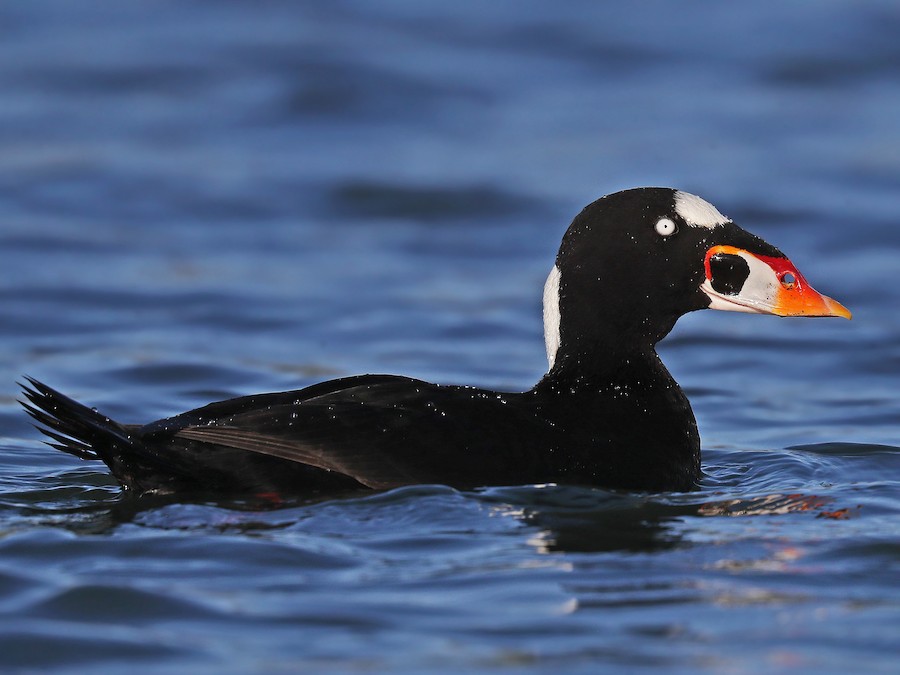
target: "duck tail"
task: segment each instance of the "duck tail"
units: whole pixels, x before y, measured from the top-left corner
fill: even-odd
[[[126,427],[112,420],[101,413],[74,400],[33,378],[25,377],[27,384],[18,383],[26,400],[19,401],[26,411],[38,423],[34,426],[51,440],[45,442],[50,446],[84,460],[101,460],[113,469],[113,458],[117,453],[116,448],[128,448],[134,444]]]

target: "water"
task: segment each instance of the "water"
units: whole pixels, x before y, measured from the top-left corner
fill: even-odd
[[[69,3],[40,0],[0,7],[0,578],[0,662],[3,670],[34,672],[318,672],[895,672],[900,642],[900,494],[900,355],[898,193],[900,169],[900,11],[893,2],[785,2],[777,6],[694,3],[455,3],[440,10],[417,3]],[[702,432],[706,480],[693,494],[631,495],[567,487],[498,487],[465,493],[434,485],[284,504],[139,502],[123,499],[101,467],[46,450],[15,402],[15,380],[29,373],[125,422],[147,421],[227,396],[290,388],[357,372],[396,372],[430,380],[527,389],[544,371],[539,292],[565,226],[582,206],[603,193],[643,184],[670,185],[702,194],[741,224],[784,249],[813,284],[853,309],[854,321],[802,321],[706,312],[683,318],[660,352],[692,400]]]

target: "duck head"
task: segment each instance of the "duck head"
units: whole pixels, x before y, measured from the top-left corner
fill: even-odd
[[[790,260],[777,248],[743,229],[698,196],[669,188],[637,188],[608,195],[587,206],[573,221],[564,236],[554,266],[546,282],[544,293],[545,340],[551,369],[562,359],[589,357],[600,350],[618,352],[651,348],[671,330],[679,317],[694,310],[708,309],[788,316],[830,316],[850,318],[850,312],[838,302],[814,290]]]

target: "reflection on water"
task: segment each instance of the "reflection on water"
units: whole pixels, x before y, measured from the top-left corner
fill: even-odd
[[[156,528],[206,530],[215,522],[214,529],[245,534],[257,531],[294,527],[325,506],[351,513],[400,504],[411,508],[421,496],[472,501],[490,516],[518,521],[531,533],[527,541],[540,553],[579,552],[651,552],[691,544],[690,528],[684,526],[695,518],[777,516],[798,513],[814,518],[841,520],[858,517],[862,506],[829,493],[752,494],[753,485],[740,485],[743,496],[722,499],[723,490],[667,495],[633,494],[561,485],[484,488],[470,494],[439,486],[415,486],[387,491],[360,490],[302,499],[266,496],[224,500],[215,494],[136,497],[120,490],[106,474],[80,471],[51,477],[46,488],[20,492],[3,503],[38,524],[59,526],[79,534],[109,534],[125,524],[151,522]],[[900,459],[900,447],[832,443],[794,448],[846,457],[880,455],[896,464]],[[219,514],[210,521],[210,513]]]
[[[202,631],[256,630],[252,626],[285,621],[296,630],[355,632],[361,624],[377,634],[401,629],[415,640],[450,630],[491,652],[511,635],[525,636],[550,654],[617,653],[614,660],[661,665],[688,662],[696,656],[693,648],[678,658],[658,653],[657,639],[683,640],[686,634],[721,630],[736,619],[719,611],[753,612],[758,606],[804,614],[811,597],[828,612],[848,612],[842,582],[829,589],[821,581],[850,568],[867,577],[863,606],[882,608],[886,563],[898,554],[890,534],[880,534],[882,545],[861,534],[878,525],[895,490],[891,483],[813,487],[788,494],[759,492],[754,481],[720,472],[710,477],[717,485],[694,493],[659,495],[627,494],[567,486],[497,487],[464,493],[443,486],[415,486],[383,492],[361,492],[315,501],[243,500],[136,498],[118,493],[103,474],[80,470],[38,478],[40,487],[5,497],[6,522],[12,526],[0,542],[7,570],[18,570],[7,578],[6,602],[16,607],[28,635],[40,634],[49,620],[79,645],[112,660],[125,653],[152,658],[115,638],[92,640],[73,628],[87,621],[137,627],[176,619]],[[895,464],[900,460],[900,448],[835,444],[825,450],[826,458],[844,458],[846,470],[870,455]],[[161,646],[158,658],[214,658],[202,649],[167,636],[158,629],[148,644]],[[28,637],[8,647],[14,663],[66,663],[34,657]],[[782,453],[772,450],[769,469],[784,472]],[[806,465],[797,461],[795,479],[805,480]],[[829,538],[823,552],[822,523],[829,523]],[[627,640],[609,622],[627,625]],[[727,467],[730,459],[716,452],[715,461]],[[268,642],[254,636],[249,643],[259,648]],[[600,639],[595,631],[605,627],[613,632]],[[494,616],[489,629],[482,617]]]

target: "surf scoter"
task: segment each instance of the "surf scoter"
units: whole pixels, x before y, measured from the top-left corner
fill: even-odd
[[[787,316],[851,316],[846,307],[814,290],[780,250],[742,229],[698,196],[667,188],[639,188],[610,194],[586,206],[567,229],[543,292],[545,339],[550,369],[532,389],[522,393],[506,393],[465,386],[445,386],[393,375],[363,375],[324,382],[294,391],[246,396],[219,402],[145,425],[120,424],[29,377],[23,388],[26,409],[54,447],[83,459],[102,460],[127,491],[161,494],[197,491],[233,494],[275,494],[295,496],[361,487],[383,489],[412,484],[443,484],[463,488],[492,485],[563,483],[642,491],[684,491],[694,489],[701,476],[699,434],[689,402],[658,357],[654,347],[685,313],[706,308]]]

